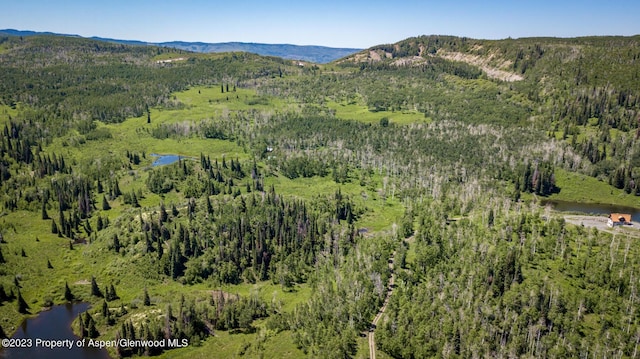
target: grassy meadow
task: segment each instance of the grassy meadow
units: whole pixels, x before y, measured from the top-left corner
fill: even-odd
[[[615,188],[606,183],[595,178],[561,169],[557,169],[555,173],[557,186],[560,187],[560,193],[549,195],[548,200],[556,200],[570,202],[585,203],[608,204],[640,208],[640,198],[627,195],[624,190]]]
[[[366,123],[374,124],[378,124],[382,118],[387,118],[390,124],[406,125],[413,123],[424,123],[432,121],[428,118],[426,118],[424,114],[417,111],[411,111],[407,110],[403,111],[390,111],[386,110],[382,111],[372,111],[365,105],[353,103],[339,103],[330,101],[326,104],[331,110],[335,111],[335,116],[342,119],[350,120],[354,120]]]

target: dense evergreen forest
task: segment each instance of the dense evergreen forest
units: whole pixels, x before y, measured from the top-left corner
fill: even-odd
[[[424,36],[375,47],[327,65],[311,65],[245,53],[199,54],[167,48],[115,44],[86,39],[50,36],[4,37],[0,41],[0,336],[11,336],[22,319],[52,305],[75,301],[91,302],[93,307],[76,320],[73,327],[80,337],[104,339],[186,339],[189,347],[109,348],[111,356],[220,357],[288,357],[339,358],[368,356],[364,337],[375,331],[378,356],[398,358],[457,357],[637,357],[640,338],[638,234],[631,230],[599,230],[566,222],[563,216],[539,205],[542,198],[561,198],[583,183],[593,183],[608,203],[640,207],[640,79],[640,38],[514,39],[492,41],[440,36]],[[164,154],[177,155],[172,164],[155,165],[153,160]],[[371,322],[384,305],[385,312],[375,328]],[[581,183],[561,182],[569,173]]]

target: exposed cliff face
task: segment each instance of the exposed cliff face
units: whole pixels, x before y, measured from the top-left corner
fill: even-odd
[[[417,66],[428,62],[428,58],[439,57],[447,60],[463,62],[479,68],[486,73],[489,78],[510,82],[523,80],[524,76],[512,71],[514,62],[501,56],[497,51],[487,51],[479,44],[461,46],[455,45],[451,46],[451,42],[457,39],[461,42],[474,41],[470,40],[445,37],[419,37],[421,38],[408,39],[392,45],[380,45],[358,53],[339,61],[339,63],[378,63],[386,61],[395,66]]]
[[[464,62],[479,67],[489,76],[487,77],[509,82],[520,81],[524,79],[524,76],[502,69],[512,67],[512,62],[507,60],[498,60],[501,64],[500,68],[492,65],[494,58],[493,54],[487,57],[483,57],[475,55],[458,52],[450,52],[440,49],[436,55],[449,60]]]

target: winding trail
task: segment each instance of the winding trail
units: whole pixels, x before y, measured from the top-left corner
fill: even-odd
[[[386,296],[382,306],[372,322],[370,328],[368,335],[368,339],[370,352],[370,359],[376,359],[375,330],[378,323],[385,311],[391,295],[393,291],[395,281],[394,260],[396,252],[394,251],[391,256],[389,260],[389,267],[391,271],[391,276],[388,283]]]

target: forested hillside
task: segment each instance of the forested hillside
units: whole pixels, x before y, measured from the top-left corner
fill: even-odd
[[[569,165],[627,192],[640,193],[636,185],[638,176],[638,147],[634,145],[640,120],[640,37],[592,37],[571,39],[535,38],[493,41],[439,36],[424,36],[405,40],[396,44],[378,46],[343,61],[347,64],[359,65],[361,69],[391,67],[398,71],[403,68],[422,69],[429,68],[445,59],[454,61],[458,67],[450,70],[459,77],[478,78],[482,69],[483,77],[509,81],[509,90],[515,91],[520,98],[504,98],[506,104],[524,100],[528,104],[533,125],[546,131],[550,137],[563,140],[586,161],[578,163],[571,157]],[[426,114],[437,117],[437,101],[428,96]],[[520,117],[500,109],[498,112],[508,117],[504,124],[516,122]],[[468,110],[476,114],[491,104],[478,108],[474,106]],[[489,103],[497,96],[506,95],[482,92],[488,96],[492,95]],[[476,72],[465,70],[465,64],[474,66]],[[485,113],[479,113],[484,119],[495,117]],[[468,119],[469,115],[460,113],[459,118]],[[414,101],[409,101],[410,107],[418,104]],[[374,99],[368,106],[377,106]]]
[[[244,52],[266,56],[273,56],[293,60],[306,61],[316,63],[328,63],[340,58],[350,55],[361,50],[352,48],[335,48],[331,47],[307,45],[303,46],[287,44],[270,44],[238,42],[211,43],[197,42],[175,41],[156,43],[132,40],[95,37],[91,37],[91,40],[128,45],[137,45],[152,46],[183,50],[194,52],[204,53]],[[0,30],[0,36],[32,36],[55,35],[75,38],[80,37],[77,35],[58,34],[28,31],[24,31],[9,29]]]
[[[562,215],[540,205],[541,199],[573,199],[567,195],[590,181],[603,196],[585,193],[589,201],[640,207],[639,88],[640,38],[525,39],[492,41],[436,36],[413,38],[391,45],[380,45],[329,65],[300,66],[282,59],[241,53],[203,54],[146,46],[132,46],[56,36],[0,37],[0,286],[0,334],[11,336],[23,318],[56,304],[83,300],[93,306],[73,324],[79,337],[103,339],[186,339],[188,347],[109,348],[110,356],[218,357],[368,358],[365,336],[374,331],[378,357],[409,358],[442,357],[636,357],[640,336],[640,312],[637,308],[640,261],[637,232],[630,230],[601,231],[567,223]],[[389,295],[386,309],[376,328],[370,324]],[[176,161],[158,166],[157,158]],[[557,179],[578,178],[577,183]]]

